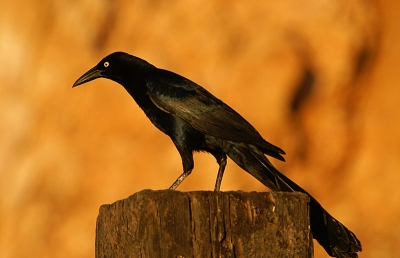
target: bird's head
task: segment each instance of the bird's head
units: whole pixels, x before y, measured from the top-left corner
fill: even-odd
[[[101,60],[96,66],[92,68],[80,77],[72,86],[75,87],[80,85],[91,81],[98,78],[104,78],[112,80],[121,84],[126,80],[136,76],[141,71],[147,67],[154,67],[145,61],[141,59],[123,52],[114,52]]]

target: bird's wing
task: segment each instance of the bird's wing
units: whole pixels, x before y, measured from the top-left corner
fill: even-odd
[[[249,143],[266,149],[266,154],[270,155],[279,159],[284,160],[278,153],[284,153],[281,149],[265,141],[253,126],[234,110],[200,86],[193,82],[177,74],[164,70],[158,69],[157,72],[151,74],[145,79],[149,96],[156,106],[162,110],[184,121],[194,128],[206,134],[226,140]]]

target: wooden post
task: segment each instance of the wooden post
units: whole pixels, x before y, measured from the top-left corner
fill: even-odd
[[[166,190],[157,191],[145,190],[109,205],[101,205],[97,221],[96,236],[96,258],[127,257],[153,258],[157,257],[176,258],[235,257],[269,257],[273,258],[288,257],[313,257],[313,249],[309,221],[308,197],[300,193],[268,192],[215,192],[207,191],[185,192]]]

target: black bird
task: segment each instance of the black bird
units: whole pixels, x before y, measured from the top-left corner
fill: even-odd
[[[115,52],[102,59],[98,64],[83,75],[74,83],[73,87],[80,85],[98,78],[106,78],[121,84],[133,98],[155,126],[170,137],[181,155],[183,166],[183,172],[172,185],[170,189],[176,189],[181,182],[189,175],[194,167],[193,151],[206,151],[213,155],[219,165],[215,189],[219,191],[221,182],[228,157],[270,189],[275,191],[302,192],[310,196],[310,220],[313,237],[321,244],[330,256],[341,257],[358,257],[357,252],[361,251],[361,244],[355,235],[342,224],[330,215],[315,199],[302,188],[282,174],[270,163],[265,154],[280,160],[284,161],[282,154],[286,153],[281,149],[264,140],[255,128],[234,110],[202,87],[191,81],[175,73],[155,67],[146,61],[123,52]]]

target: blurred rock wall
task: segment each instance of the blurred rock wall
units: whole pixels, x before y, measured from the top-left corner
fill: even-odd
[[[285,149],[287,162],[272,161],[279,169],[314,195],[330,213],[355,232],[362,242],[364,250],[360,257],[393,257],[400,242],[400,191],[397,186],[400,150],[399,71],[400,47],[400,3],[386,0],[320,1],[312,0],[290,1],[171,1],[64,1],[16,1],[4,1],[0,10],[0,145],[0,257],[93,257],[95,222],[99,206],[128,196],[145,188],[162,189],[169,187],[182,170],[180,157],[170,140],[153,126],[122,87],[110,81],[98,80],[77,88],[71,88],[74,81],[107,54],[119,50],[136,55],[159,67],[174,71],[202,85],[240,113],[259,130],[265,139]],[[210,154],[195,154],[195,169],[180,187],[182,191],[213,189],[218,166]],[[229,160],[221,190],[264,191],[268,190]],[[316,257],[326,257],[324,251],[316,243]]]

